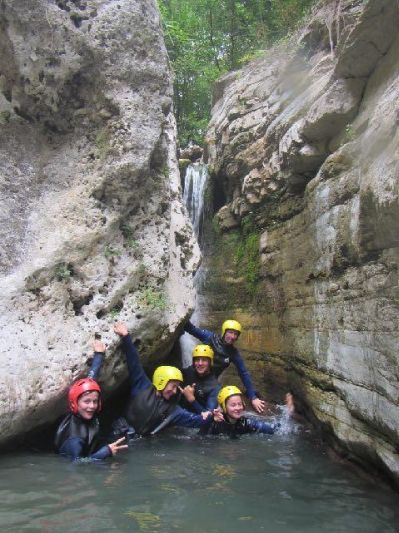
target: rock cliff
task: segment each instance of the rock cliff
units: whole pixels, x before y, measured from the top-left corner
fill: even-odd
[[[213,175],[218,224],[224,233],[210,261],[222,268],[225,276],[209,276],[207,290],[219,297],[207,299],[208,310],[219,324],[227,311],[242,320],[246,330],[240,343],[252,357],[251,365],[271,383],[290,385],[309,414],[331,437],[331,442],[353,459],[387,474],[399,486],[399,419],[398,348],[399,171],[398,132],[399,94],[399,6],[393,0],[337,1],[319,2],[307,27],[287,43],[281,43],[263,57],[221,79],[215,89],[215,101],[208,136],[208,157]]]
[[[115,388],[126,375],[123,357],[115,351],[116,341],[110,327],[116,318],[126,321],[140,343],[140,351],[148,358],[162,358],[173,345],[177,327],[190,311],[193,299],[192,276],[200,256],[182,203],[176,157],[175,133],[168,62],[155,0],[31,0],[6,0],[0,3],[0,153],[0,273],[0,355],[0,442],[55,418],[66,408],[65,393],[72,380],[85,373],[92,350],[89,341],[96,330],[110,346],[101,380],[107,392]]]

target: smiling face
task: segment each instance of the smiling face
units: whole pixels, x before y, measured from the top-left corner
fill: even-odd
[[[226,329],[225,333],[223,338],[225,343],[229,345],[233,345],[236,341],[238,338],[240,334],[238,331],[230,329]]]
[[[244,406],[241,395],[234,395],[229,397],[226,401],[226,413],[228,418],[232,421],[237,421],[241,417],[244,410]]]
[[[99,393],[96,391],[88,391],[79,396],[77,403],[78,413],[83,419],[87,420],[91,420],[95,415],[99,407]]]
[[[164,399],[168,401],[177,393],[179,385],[181,385],[181,382],[177,380],[170,380],[165,387],[161,392],[162,395]]]
[[[211,362],[210,358],[206,357],[195,357],[193,360],[195,370],[198,375],[202,376],[207,374],[210,370]]]

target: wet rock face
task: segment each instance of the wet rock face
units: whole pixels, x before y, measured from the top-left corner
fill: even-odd
[[[234,283],[219,281],[218,295],[223,291],[231,296],[229,306],[246,327],[241,344],[256,354],[268,352],[267,375],[270,381],[283,379],[305,400],[311,416],[326,428],[349,455],[367,464],[383,469],[399,484],[399,465],[397,451],[399,443],[398,329],[399,191],[398,136],[397,121],[399,105],[399,9],[395,2],[370,0],[365,2],[325,2],[296,41],[301,45],[276,50],[221,83],[208,136],[210,161],[216,179],[223,183],[227,202],[219,214],[220,225],[230,240],[234,224],[241,224],[243,235],[256,234],[259,240],[256,286],[246,301],[250,310],[243,308],[244,272],[239,286],[233,264],[229,276]],[[210,304],[214,316],[221,317],[226,304],[224,300],[221,307]]]
[[[109,351],[102,377],[106,391],[115,388],[127,374],[123,358],[115,350],[117,343],[110,326],[116,318],[126,321],[135,338],[140,339],[142,354],[158,359],[166,354],[174,342],[176,328],[189,312],[193,302],[192,275],[198,263],[198,250],[182,204],[177,165],[171,84],[156,2],[151,0],[31,1],[13,0],[0,3],[0,120],[1,124],[0,141],[0,287],[1,295],[0,380],[1,442],[53,418],[65,409],[65,390],[72,380],[85,372],[91,352],[89,340],[95,330],[102,333]]]

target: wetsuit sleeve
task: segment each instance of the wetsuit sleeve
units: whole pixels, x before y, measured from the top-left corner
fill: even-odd
[[[209,342],[213,334],[212,332],[204,329],[201,329],[195,326],[189,321],[185,324],[184,329],[185,331],[199,340],[205,344]]]
[[[90,369],[87,377],[97,380],[103,363],[104,353],[100,352],[94,352],[94,354]]]
[[[250,375],[241,356],[238,350],[232,359],[231,359],[236,367],[241,380],[244,385],[246,389],[246,393],[250,400],[254,400],[257,396],[254,389]]]
[[[137,350],[133,343],[130,335],[127,335],[122,338],[122,345],[126,358],[128,368],[131,387],[131,397],[136,396],[138,392],[153,385],[145,373],[141,364]]]
[[[218,404],[217,397],[222,385],[217,385],[210,393],[208,396],[206,403],[206,410],[208,410],[213,411],[211,410],[218,408]]]
[[[184,409],[179,406],[177,406],[173,414],[174,415],[169,425],[174,425],[183,427],[194,428],[199,428],[206,424],[209,418],[212,418],[211,414],[207,419],[204,420],[201,415],[192,413]]]
[[[262,420],[254,418],[246,418],[246,422],[247,426],[251,431],[259,433],[271,434],[275,434],[274,433],[278,426],[273,425],[266,422]]]
[[[111,449],[107,446],[104,446],[94,453],[88,456],[83,456],[82,451],[84,447],[84,443],[82,438],[77,437],[72,437],[67,439],[59,451],[60,454],[65,456],[75,461],[93,462],[102,460],[112,455]]]
[[[192,408],[197,412],[195,413],[201,414],[202,412],[207,410],[206,407],[205,407],[196,400],[190,404]]]

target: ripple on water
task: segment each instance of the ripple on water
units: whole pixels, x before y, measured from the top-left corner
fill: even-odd
[[[360,532],[365,533],[396,532],[399,519],[396,494],[361,480],[341,465],[331,462],[320,447],[315,445],[309,437],[296,431],[272,436],[248,435],[238,439],[200,437],[191,431],[170,431],[152,439],[138,439],[127,453],[101,465],[75,465],[52,455],[15,454],[3,456],[0,460],[2,475],[0,481],[0,529],[6,531],[126,531],[162,531],[185,528],[193,532],[233,532],[248,529],[273,533]]]

